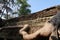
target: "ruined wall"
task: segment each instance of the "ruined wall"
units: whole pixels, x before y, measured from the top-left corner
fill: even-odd
[[[19,19],[19,21],[24,21],[27,20],[25,21],[29,20],[33,20],[39,18],[52,16],[56,14],[57,10],[57,8],[56,7],[53,7],[45,9],[44,10],[33,13],[29,15],[24,16],[20,16]]]
[[[57,12],[57,11],[56,7],[51,7],[53,8],[49,8],[42,11],[37,12],[33,14],[23,17],[20,18],[22,19],[18,19],[21,21],[17,22],[17,24],[18,26],[22,24],[22,25],[27,24],[29,24],[30,28],[31,28],[30,33],[32,33],[41,28],[42,26],[43,28],[44,23],[52,18]]]
[[[52,7],[45,9],[41,11],[35,12],[35,13],[24,16],[22,16],[15,18],[7,20],[8,23],[9,21],[8,25],[11,26],[13,25],[16,26],[14,25],[18,26],[26,24],[29,24],[30,28],[31,28],[30,33],[32,33],[39,29],[39,28],[43,27],[44,23],[48,20],[52,18],[57,12],[58,10],[56,6],[55,6],[53,7]],[[7,25],[6,24],[6,26],[7,26]]]
[[[20,25],[29,24],[29,25],[31,28],[30,33],[33,33],[34,32],[43,26],[46,21],[50,19],[56,14],[58,9],[57,8],[56,6],[52,7],[51,7],[41,11],[36,12],[32,14],[24,16],[22,16],[15,18],[7,20],[7,22],[9,22],[10,27],[11,25],[15,25],[20,26]]]
[[[5,21],[9,23],[6,23],[5,27],[7,27],[7,26],[20,26],[20,25],[29,24],[29,26],[31,29],[30,30],[29,33],[32,33],[41,28],[44,26],[44,24],[46,21],[50,20],[52,17],[54,17],[55,14],[57,13],[58,10],[57,7],[55,6],[54,7],[48,8],[47,9],[38,12],[35,12],[35,13],[29,15],[26,15],[26,16],[21,16],[16,18],[10,19]],[[2,35],[3,35],[3,38],[6,38],[6,35],[7,35],[7,37],[11,37],[11,36],[9,36],[10,33],[13,33],[14,34],[15,31],[17,31],[17,28],[16,29],[14,28],[15,29],[14,32],[13,32],[13,28],[8,29],[8,30],[6,29],[6,31],[5,30],[2,30],[2,32],[0,32],[1,34],[0,34],[1,36],[0,37],[2,37]],[[3,33],[5,34],[3,35]],[[19,36],[17,35],[17,37]],[[16,35],[14,36],[15,37]],[[12,29],[10,30],[10,29]],[[7,33],[8,32],[8,34]],[[17,32],[16,32],[17,33]],[[20,37],[19,38],[20,38]]]

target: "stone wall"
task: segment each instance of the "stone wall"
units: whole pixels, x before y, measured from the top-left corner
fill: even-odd
[[[55,6],[53,7],[52,7],[45,9],[41,11],[36,12],[32,14],[24,16],[22,16],[15,18],[7,20],[8,23],[9,21],[9,25],[14,25],[21,26],[19,25],[29,24],[29,25],[31,28],[30,33],[32,33],[39,29],[39,28],[43,27],[44,23],[50,19],[56,14],[58,10],[56,6]]]
[[[31,15],[23,16],[20,18],[19,17],[19,22],[17,22],[18,27],[20,25],[29,24],[31,29],[30,32],[31,33],[32,33],[41,28],[42,26],[43,28],[44,23],[52,18],[57,12],[57,11],[56,7],[53,7],[46,9],[32,14]]]
[[[57,13],[57,9],[54,5],[54,7],[52,7],[45,9],[41,11],[36,12],[29,15],[24,16],[20,16],[19,19],[19,21],[23,21],[27,20],[25,21],[29,20],[33,20],[39,18],[52,16],[56,14]]]
[[[5,27],[12,26],[18,26],[26,24],[29,24],[30,29],[31,28],[29,32],[30,33],[32,33],[43,27],[45,22],[49,20],[53,17],[54,17],[54,16],[57,12],[58,10],[56,6],[50,8],[48,8],[44,10],[36,12],[32,14],[24,16],[21,16],[16,18],[10,19],[5,21],[6,23]],[[6,30],[3,29],[1,33],[0,31],[1,34],[0,35],[3,35],[5,37],[3,37],[5,40],[6,36],[7,35],[7,37],[11,37],[8,35],[13,32],[13,35],[14,33],[13,30],[9,30],[7,27],[8,30],[4,31]],[[17,31],[17,27],[16,30],[14,27],[15,30],[14,31]],[[5,33],[7,33],[8,32],[8,34],[6,34]],[[9,29],[14,29],[12,28]],[[2,34],[4,33],[4,35]],[[7,24],[7,22],[8,22],[8,23]],[[16,32],[16,33],[17,33],[18,32]],[[18,35],[17,36],[18,38]],[[16,36],[14,36],[14,37],[15,37]]]

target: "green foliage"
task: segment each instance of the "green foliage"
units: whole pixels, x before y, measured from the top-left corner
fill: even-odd
[[[21,15],[27,15],[31,13],[31,10],[28,8],[31,7],[28,3],[27,0],[0,0],[0,4],[2,4],[3,5],[1,11],[0,9],[0,13],[3,13],[1,14],[0,15],[5,15],[4,16],[4,18],[9,19],[13,17],[9,16],[12,14],[12,15],[17,14],[20,16]],[[14,6],[18,6],[19,10],[18,8],[18,12],[15,13],[14,14],[12,9]],[[6,9],[6,15],[4,12]],[[16,4],[16,2],[17,2],[17,3]],[[12,5],[12,8],[11,7]],[[3,10],[3,11],[2,12],[2,10]],[[10,14],[9,13],[10,11]],[[1,17],[2,17],[3,16],[1,16]]]
[[[28,8],[31,7],[27,2],[27,0],[17,0],[17,3],[20,4],[20,7],[18,11],[19,11],[19,15],[27,15],[31,13],[31,10]]]

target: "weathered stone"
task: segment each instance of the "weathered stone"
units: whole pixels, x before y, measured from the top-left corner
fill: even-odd
[[[34,14],[26,15],[26,16],[17,17],[17,18],[10,19],[5,21],[6,22],[5,27],[17,25],[15,26],[24,25],[24,24],[29,24],[29,26],[30,26],[31,30],[29,31],[29,33],[32,33],[35,32],[37,30],[43,27],[44,23],[52,18],[52,16],[54,16],[57,12],[58,9],[56,9],[57,7],[55,6],[50,8],[48,8],[44,10],[32,14]],[[19,35],[17,33],[20,33],[17,31],[17,28],[13,30],[10,29],[10,30],[9,29],[8,30],[6,29],[1,30],[2,32],[0,32],[0,34],[1,36],[0,37],[2,37],[3,36],[3,38],[5,38],[5,39],[10,39],[10,38],[8,38],[8,37],[11,37],[11,36],[9,36],[10,34],[8,34],[12,32],[13,35],[15,31],[17,31],[16,33],[16,35]],[[11,39],[15,39],[15,38],[11,38]],[[6,38],[6,35],[7,35],[7,38]],[[16,36],[14,35],[14,37]],[[18,38],[19,36],[17,36]],[[39,38],[39,40],[41,39]],[[37,38],[36,40],[38,40]],[[8,22],[8,24],[7,23]],[[9,25],[7,26],[7,25]],[[13,29],[13,28],[12,28]],[[12,31],[13,31],[13,32]],[[22,39],[22,38],[21,38]],[[34,40],[35,40],[35,39]]]

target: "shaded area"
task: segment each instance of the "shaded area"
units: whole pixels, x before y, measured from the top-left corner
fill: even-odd
[[[4,28],[0,30],[0,39],[5,40],[22,40],[22,37],[19,33],[19,29],[21,28],[15,27],[9,27],[11,28],[7,27],[9,28]]]

